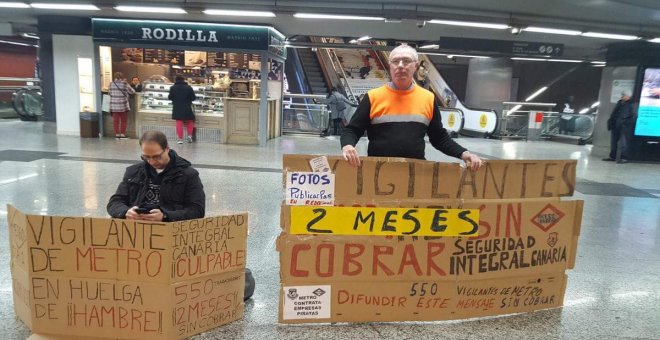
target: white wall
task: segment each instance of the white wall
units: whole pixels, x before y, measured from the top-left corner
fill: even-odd
[[[91,36],[61,35],[53,35],[53,53],[56,115],[57,127],[57,134],[68,135],[79,135],[80,131],[79,116],[80,106],[78,72],[78,57],[90,58],[94,59],[93,41]]]

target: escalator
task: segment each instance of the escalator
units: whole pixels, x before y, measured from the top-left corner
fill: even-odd
[[[497,113],[493,110],[467,108],[458,98],[455,93],[448,85],[431,60],[425,55],[419,55],[420,63],[424,61],[428,71],[427,81],[429,84],[429,90],[435,93],[445,110],[454,110],[456,114],[462,116],[463,120],[460,125],[459,133],[466,136],[481,137],[489,137],[496,131],[497,125]],[[445,119],[443,115],[443,123],[446,128]]]
[[[39,80],[31,78],[12,78],[0,77],[0,83],[17,84],[15,85],[4,85],[0,86],[0,118],[16,118],[17,116],[24,121],[37,121],[43,114],[43,98],[40,86],[34,84],[38,84]],[[16,83],[23,83],[22,85]]]

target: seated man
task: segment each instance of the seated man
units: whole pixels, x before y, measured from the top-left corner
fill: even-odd
[[[167,222],[192,219],[203,218],[205,214],[205,194],[198,172],[192,167],[191,163],[169,148],[166,136],[161,131],[147,131],[141,136],[139,143],[143,154],[141,157],[144,162],[132,165],[127,168],[115,194],[111,197],[107,206],[107,210],[111,217],[128,219]],[[245,299],[250,298],[254,290],[254,280],[249,270],[246,268],[246,280]]]
[[[174,150],[169,149],[166,136],[161,131],[146,131],[140,139],[139,143],[143,154],[141,158],[144,162],[132,165],[127,168],[122,181],[107,205],[107,211],[114,218],[124,218],[129,219],[167,222],[200,218],[204,217],[205,211],[205,194],[198,172],[192,167],[190,162],[177,155]]]

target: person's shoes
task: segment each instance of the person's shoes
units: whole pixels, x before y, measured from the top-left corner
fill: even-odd
[[[121,138],[121,136],[119,135],[115,135],[115,139],[118,140],[122,139]]]
[[[188,143],[193,143],[193,139],[192,136],[188,136],[187,135],[186,140]]]
[[[255,280],[252,274],[250,269],[246,268],[245,269],[245,280],[244,297],[244,301],[246,301],[251,298],[254,292],[256,284]]]
[[[128,137],[124,134],[120,134],[119,138],[122,139],[128,139]]]
[[[604,161],[614,161],[616,160],[610,157],[606,158],[601,159]]]
[[[616,161],[617,164],[621,164],[628,163],[628,160],[624,159],[621,159]]]
[[[183,140],[179,139],[177,140],[177,144],[183,144]]]

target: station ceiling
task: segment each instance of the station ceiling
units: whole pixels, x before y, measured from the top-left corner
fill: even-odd
[[[619,40],[529,32],[523,29],[529,26],[576,30],[584,32],[595,32],[634,35],[647,39],[660,38],[660,0],[374,0],[328,1],[254,0],[204,1],[167,0],[163,1],[143,0],[139,2],[140,6],[177,6],[185,9],[187,14],[143,13],[120,12],[112,8],[117,5],[134,5],[138,3],[118,1],[87,1],[100,7],[100,11],[63,11],[28,8],[22,9],[0,8],[0,23],[11,23],[15,31],[35,31],[38,15],[68,15],[92,17],[135,18],[171,20],[265,24],[273,26],[288,37],[304,35],[354,38],[366,35],[374,38],[433,43],[444,37],[455,37],[555,43],[564,44],[564,58],[602,60],[608,44]],[[443,25],[428,23],[432,19],[504,24],[524,30],[518,34],[512,34],[510,29],[501,30]],[[212,16],[201,13],[206,9],[221,9],[271,11],[277,15],[273,18]],[[377,21],[310,19],[295,18],[292,14],[301,12],[382,17],[388,19]],[[72,1],[63,0],[51,1],[35,0],[40,2],[63,3]]]

